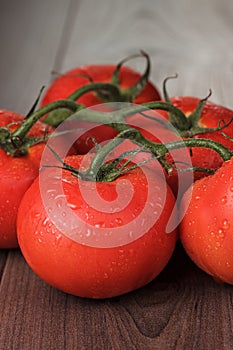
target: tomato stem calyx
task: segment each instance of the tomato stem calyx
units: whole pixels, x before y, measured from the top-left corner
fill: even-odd
[[[54,156],[61,164],[61,166],[53,165],[43,165],[44,168],[61,168],[70,171],[75,176],[81,179],[86,181],[101,182],[112,182],[121,175],[146,163],[150,161],[152,157],[143,161],[139,163],[132,163],[134,156],[140,152],[148,152],[148,150],[143,147],[139,149],[135,149],[125,152],[118,157],[112,160],[105,162],[106,158],[119,144],[123,142],[126,138],[129,139],[133,138],[135,133],[138,131],[131,128],[121,132],[114,138],[103,146],[98,145],[97,151],[92,160],[88,169],[84,170],[80,170],[71,166],[61,159],[59,155],[53,149],[47,142],[46,147],[52,152]]]
[[[133,101],[142,91],[145,87],[148,82],[151,69],[151,64],[149,55],[144,51],[142,49],[139,54],[135,54],[127,57],[118,63],[114,72],[111,79],[111,83],[119,87],[120,90],[120,81],[119,73],[121,68],[123,64],[132,59],[139,57],[144,57],[146,60],[146,67],[144,72],[138,81],[132,86],[126,89],[122,90],[119,91],[121,91],[121,102],[133,102]]]
[[[226,126],[221,127],[209,128],[200,126],[200,121],[202,114],[204,108],[206,103],[212,94],[212,90],[210,88],[208,95],[199,101],[197,106],[193,112],[187,117],[183,112],[178,114],[178,113],[174,114],[172,110],[169,111],[169,120],[173,126],[177,129],[181,137],[192,137],[196,135],[219,131],[229,125],[228,122]],[[169,96],[167,92],[166,83],[167,85],[168,80],[177,78],[178,77],[177,73],[176,75],[165,78],[163,84],[163,92],[164,98],[166,102],[172,104]]]

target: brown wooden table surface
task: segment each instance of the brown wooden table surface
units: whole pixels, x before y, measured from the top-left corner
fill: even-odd
[[[233,2],[229,0],[165,0],[95,0],[43,0],[39,1],[31,0],[0,0],[0,28],[1,44],[0,67],[0,90],[1,108],[11,109],[25,114],[30,108],[42,85],[47,85],[52,78],[51,70],[61,72],[79,65],[89,63],[115,63],[125,56],[143,49],[150,54],[152,62],[152,79],[160,88],[164,77],[179,72],[179,78],[169,83],[170,94],[205,97],[210,88],[214,91],[211,100],[233,108]],[[172,349],[225,350],[233,349],[233,286],[217,283],[193,264],[178,243],[174,255],[165,270],[152,282],[143,288],[123,296],[107,300],[88,300],[65,294],[49,286],[33,273],[26,263],[19,250],[0,251],[0,350],[74,350],[78,349],[119,350],[143,349],[168,350]],[[135,68],[141,70],[144,64],[140,60],[133,62]]]

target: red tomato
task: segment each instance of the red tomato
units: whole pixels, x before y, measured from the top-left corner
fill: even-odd
[[[117,65],[87,65],[70,70],[60,76],[51,84],[43,97],[41,104],[43,106],[56,100],[66,98],[76,90],[85,85],[89,84],[90,80],[84,75],[91,77],[94,82],[110,83],[112,75]],[[81,154],[86,154],[94,145],[90,139],[94,138],[98,144],[111,139],[118,134],[114,129],[106,125],[95,125],[93,122],[92,126],[93,128],[85,133],[78,139],[76,144],[78,153]],[[126,66],[122,66],[119,73],[120,83],[120,87],[122,91],[132,86],[140,79],[141,75],[137,72]],[[146,103],[151,101],[160,100],[160,94],[155,86],[149,81],[146,86],[136,98],[131,102],[138,104]],[[88,92],[79,98],[78,102],[88,107],[105,103],[99,98],[95,92]],[[91,123],[80,122],[80,128],[89,129]]]
[[[224,120],[226,123],[230,123],[233,117],[233,111],[223,106],[207,101],[204,107],[199,120],[197,126],[201,127],[212,128],[218,128],[220,122]],[[197,148],[193,147],[191,153],[192,163],[194,166],[207,168],[210,169],[216,169],[222,164],[222,160],[220,156],[214,151],[210,149],[204,148]],[[188,119],[192,112],[196,109],[200,101],[197,97],[180,96],[178,97],[172,97],[171,102],[174,106],[182,110]],[[227,138],[222,135],[221,131],[213,131],[215,132],[210,132],[193,136],[195,138],[204,138],[216,141],[224,145],[231,150],[233,150],[233,142]],[[223,132],[227,134],[228,136],[233,137],[233,128],[231,124],[225,128],[224,128]],[[206,175],[206,173],[200,172],[196,172],[194,175],[196,179],[200,178]],[[161,111],[162,114],[168,117],[166,112]]]
[[[89,76],[95,82],[109,83],[116,66],[117,65],[88,65],[76,68],[75,68],[68,71],[57,78],[54,81],[49,87],[42,99],[41,105],[44,105],[56,100],[66,98],[79,88],[90,83]],[[128,67],[122,66],[120,70],[119,79],[120,77],[120,86],[122,90],[126,89],[134,85],[139,80],[141,76],[139,73]],[[146,86],[139,95],[132,103],[140,104],[151,101],[160,100],[160,94],[155,86],[149,81]],[[104,103],[94,92],[89,92],[79,98],[78,102],[88,107]]]
[[[233,218],[232,214],[233,210],[233,159],[223,163],[222,167],[212,176],[205,177],[195,182],[193,186],[187,191],[182,200],[181,213],[184,207],[189,206],[180,225],[180,235],[181,241],[187,253],[194,262],[203,270],[217,279],[228,283],[233,284]]]
[[[54,169],[45,169],[39,178],[34,182],[26,193],[20,205],[17,224],[19,244],[23,254],[30,267],[44,280],[49,284],[65,292],[84,297],[97,298],[107,298],[123,294],[145,285],[157,276],[169,261],[175,247],[177,236],[176,229],[166,234],[166,227],[170,216],[175,204],[174,196],[164,180],[152,172],[144,174],[141,168],[137,168],[119,177],[112,182],[95,182],[79,180],[67,170],[63,170],[61,179]],[[66,159],[69,164],[80,169],[83,156],[73,156]],[[74,226],[77,219],[78,225]]]
[[[27,155],[20,157],[13,157],[9,155],[0,147],[0,189],[1,187],[0,196],[0,248],[16,248],[18,245],[16,235],[16,217],[19,204],[23,195],[36,177],[38,176],[41,156],[44,149],[44,143],[39,143],[29,148],[29,152]],[[6,126],[12,123],[10,129],[13,130],[17,128],[21,123],[24,117],[14,112],[5,110],[0,110],[0,127]],[[43,136],[45,131],[45,125],[39,122],[34,125],[29,134],[30,136],[35,137]]]

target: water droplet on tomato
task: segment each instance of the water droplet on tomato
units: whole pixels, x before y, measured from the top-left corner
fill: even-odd
[[[57,230],[55,226],[53,225],[51,225],[51,231],[50,231],[53,235],[56,234]]]
[[[45,226],[46,226],[49,220],[49,218],[47,217],[43,220],[42,225]]]
[[[67,203],[68,207],[74,210],[81,208],[77,205],[73,203],[69,203],[71,202]]]
[[[55,190],[53,189],[48,189],[47,191],[48,197],[49,199],[53,199],[55,196]]]
[[[203,185],[203,191],[206,192],[207,190],[207,186],[205,185]]]
[[[223,221],[223,227],[222,225],[223,229],[229,229],[230,225],[229,221],[226,219]]]
[[[103,221],[99,221],[101,222],[97,222],[94,226],[97,228],[104,228],[105,226],[105,222]]]
[[[221,199],[221,203],[224,204],[228,203],[227,202],[227,196],[223,196]]]
[[[130,231],[129,234],[130,239],[134,238],[133,237],[133,231]]]
[[[91,229],[87,229],[86,236],[86,237],[90,237],[92,234],[92,233]]]
[[[59,234],[55,236],[56,242],[58,245],[60,243],[62,239],[62,235],[60,234]]]
[[[115,222],[117,225],[122,225],[123,222],[121,218],[117,218],[116,217]]]

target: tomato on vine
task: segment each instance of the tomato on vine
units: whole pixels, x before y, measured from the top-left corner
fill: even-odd
[[[40,163],[40,158],[44,148],[44,144],[42,142],[30,147],[30,151],[22,157],[16,155],[18,151],[16,147],[14,156],[9,155],[3,148],[0,148],[0,189],[1,187],[0,196],[0,206],[1,210],[0,217],[0,248],[14,248],[18,246],[16,235],[16,221],[17,211],[21,198],[35,178],[38,176],[38,171]],[[1,110],[0,113],[0,138],[2,140],[6,133],[11,132],[16,129],[22,122],[25,118],[23,116],[11,111]],[[30,130],[30,137],[43,137],[45,130],[45,125],[38,123]],[[12,135],[11,143],[21,142],[18,138],[14,140]]]
[[[42,99],[41,104],[43,106],[53,101],[65,98],[75,101],[86,107],[90,107],[100,105],[99,110],[107,111],[111,110],[111,105],[105,103],[112,103],[119,102],[140,104],[152,101],[160,100],[160,91],[149,81],[150,67],[150,58],[144,51],[139,54],[133,55],[124,59],[116,65],[114,64],[108,65],[104,64],[94,65],[87,65],[70,70],[59,76],[49,86]],[[93,123],[90,131],[89,124],[82,120],[79,125],[84,130],[83,135],[76,141],[77,151],[80,154],[86,154],[94,145],[91,140],[95,139],[95,142],[99,144],[115,137],[117,133],[112,127],[105,124],[100,125]],[[49,125],[56,126],[70,116],[70,113],[64,109],[55,111],[42,120]],[[134,57],[144,57],[146,60],[146,67],[145,72],[141,74],[123,64]]]
[[[163,111],[157,111],[160,113],[171,122],[183,138],[204,138],[218,142],[230,149],[233,150],[233,143],[231,140],[233,137],[233,130],[232,126],[233,118],[233,111],[230,109],[224,106],[216,104],[208,100],[212,92],[211,91],[207,97],[202,99],[191,96],[181,96],[169,97],[166,90],[166,83],[169,78],[164,81],[164,92],[165,100],[172,105],[182,111],[184,117],[180,118],[175,117],[172,113],[169,114]],[[190,151],[193,166],[211,169],[217,169],[222,163],[222,159],[217,153],[210,149],[204,148],[200,150],[194,147]],[[198,179],[206,175],[204,172],[195,172],[195,179]]]
[[[233,221],[232,217],[233,205],[233,157],[229,160],[224,162],[223,164],[214,174],[196,181],[192,187],[186,192],[182,200],[181,213],[184,206],[188,207],[180,225],[180,239],[187,253],[194,262],[203,270],[212,276],[216,279],[233,285]]]
[[[123,158],[119,161],[113,161],[102,164],[102,155],[100,150],[96,155],[83,156],[79,155],[67,157],[63,162],[62,168],[49,167],[44,169],[25,194],[19,208],[17,227],[20,247],[25,258],[32,270],[49,284],[65,292],[82,297],[97,298],[107,298],[123,294],[144,286],[157,276],[167,264],[174,250],[177,238],[177,232],[176,227],[168,232],[167,227],[172,211],[176,212],[174,195],[164,179],[156,173],[137,166]],[[108,147],[104,156],[108,155]]]
[[[48,110],[53,110],[53,106],[50,105],[44,109],[38,111],[27,117],[12,111],[4,110],[0,110],[0,190],[0,247],[5,249],[18,247],[16,232],[16,220],[18,208],[23,195],[34,180],[38,176],[39,172],[41,156],[44,150],[45,144],[45,134],[49,135],[53,132],[53,127],[49,127],[37,120]],[[61,100],[60,105],[67,105],[66,100],[63,104]],[[73,106],[74,111],[77,106]]]
[[[160,100],[160,91],[149,81],[150,67],[150,57],[143,51],[139,54],[133,55],[128,57],[117,64],[96,64],[86,65],[74,68],[58,76],[50,85],[44,95],[41,102],[42,106],[59,99],[64,99],[68,98],[76,101],[86,107],[101,104],[105,102],[129,102],[140,104],[151,101]],[[123,65],[126,61],[136,57],[144,57],[147,61],[145,72],[141,74],[131,68]]]

